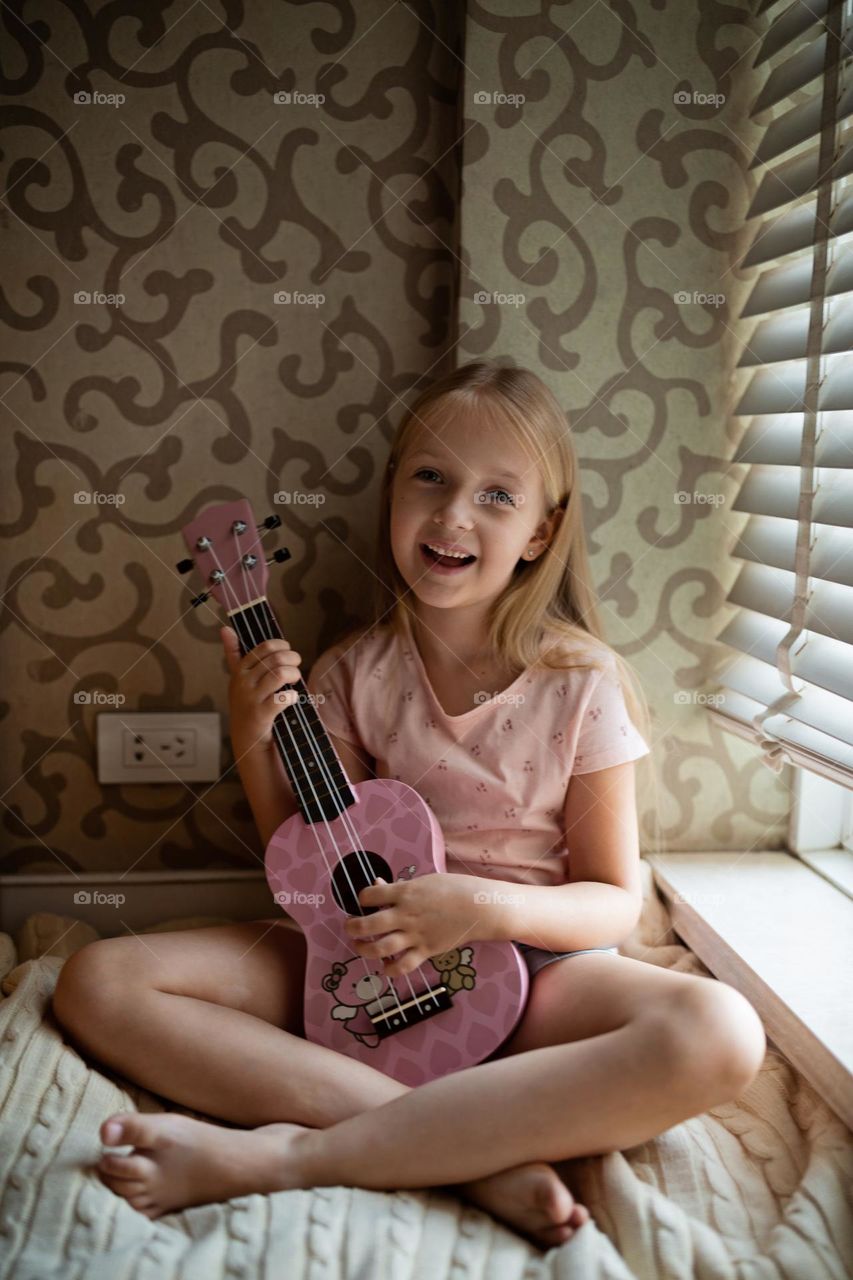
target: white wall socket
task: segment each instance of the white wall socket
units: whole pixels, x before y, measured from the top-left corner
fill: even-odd
[[[219,713],[195,713],[176,711],[151,713],[133,712],[100,713],[97,717],[97,755],[98,781],[102,783],[147,783],[214,782],[220,777],[221,731]]]

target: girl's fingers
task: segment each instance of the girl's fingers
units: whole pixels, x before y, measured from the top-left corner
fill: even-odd
[[[262,673],[255,683],[254,687],[260,695],[281,688],[282,685],[295,683],[300,677],[298,668],[291,666],[281,666]]]
[[[371,935],[381,935],[389,932],[393,929],[399,927],[399,920],[393,908],[389,906],[381,910],[373,912],[363,916],[351,916],[344,924],[345,931],[353,937],[363,937]]]
[[[405,951],[410,941],[404,933],[398,932],[393,932],[378,940],[371,942],[355,942],[359,954],[366,958],[383,958]]]
[[[415,949],[411,948],[392,962],[386,962],[384,969],[385,975],[389,977],[402,976],[414,972],[429,958]],[[439,983],[438,975],[432,970],[435,986]]]

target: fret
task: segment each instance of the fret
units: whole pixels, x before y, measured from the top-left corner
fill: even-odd
[[[273,723],[273,737],[304,820],[310,824],[335,819],[356,801],[350,782],[302,678],[292,684],[281,686],[298,690],[298,702],[281,709]],[[232,610],[229,615],[244,655],[268,639],[282,639],[280,628],[265,597],[259,597],[241,608]]]

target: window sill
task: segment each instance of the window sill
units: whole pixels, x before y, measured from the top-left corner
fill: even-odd
[[[853,1129],[853,1021],[850,1016],[849,974],[853,973],[853,899],[790,853],[727,853],[648,854],[657,886],[670,908],[673,928],[715,976],[740,990],[760,1013],[767,1035],[848,1126]]]

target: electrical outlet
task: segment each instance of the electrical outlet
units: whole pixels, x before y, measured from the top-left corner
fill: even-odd
[[[163,764],[175,769],[192,768],[197,762],[197,735],[195,729],[184,725],[176,725],[170,728],[151,729],[143,728],[124,728],[122,743],[122,758],[124,766],[132,771],[138,768],[148,769]]]
[[[98,780],[103,783],[165,783],[215,781],[220,777],[221,733],[219,713],[193,713],[177,711],[153,713],[102,713],[97,716],[97,740]]]

